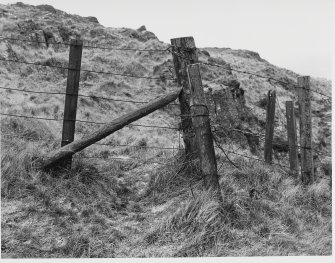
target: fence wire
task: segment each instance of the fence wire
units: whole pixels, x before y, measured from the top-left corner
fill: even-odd
[[[145,49],[125,48],[113,47],[109,47],[98,45],[93,45],[91,44],[87,45],[83,44],[83,48],[94,49],[117,51],[133,51],[138,52],[136,51],[143,52],[168,52],[171,47],[171,46],[165,49]],[[72,44],[66,41],[58,42],[43,41],[31,40],[21,39],[3,36],[0,36],[0,41],[3,40],[7,40],[17,42],[23,42],[39,44],[52,45],[62,45],[71,46]]]
[[[184,60],[191,61],[171,48],[173,47],[179,50],[197,50],[195,49],[180,48],[171,45],[165,49],[136,49],[130,48],[108,47],[97,45],[83,45],[84,48],[118,51],[161,52],[168,52]],[[95,143],[95,145],[118,147],[128,147],[154,149],[169,150],[182,150],[181,145],[181,137],[179,128],[174,127],[151,125],[129,124],[126,126],[134,126],[150,128],[168,129],[177,130],[178,132],[179,147],[177,148],[152,146],[138,146],[122,144],[104,143]],[[221,68],[228,71],[234,71],[239,73],[246,74],[260,78],[267,79],[274,88],[271,80],[286,86],[292,86],[296,88],[307,88],[301,87],[294,83],[285,82],[285,81],[271,77],[261,75],[257,73],[224,66],[219,64],[206,62],[202,61],[198,61],[197,63],[208,66]],[[137,101],[122,99],[111,98],[82,94],[77,95],[59,92],[35,91],[4,87],[0,87],[0,89],[31,93],[57,95],[68,95],[81,97],[85,97],[93,99],[102,99],[106,100],[132,103],[145,104],[149,102],[143,101]],[[97,71],[85,69],[79,69],[83,72],[118,76],[142,79],[158,80],[162,81],[171,80],[175,82],[178,81],[174,78],[145,76],[139,76],[128,74],[101,71]],[[67,70],[77,70],[67,67],[52,65],[46,65],[38,63],[22,61],[0,58],[1,61],[22,64]],[[60,43],[41,42],[29,40],[17,39],[8,37],[0,36],[0,41],[5,40],[21,42],[27,42],[41,44],[70,45],[72,44],[64,42]],[[21,118],[29,118],[43,120],[60,121],[64,121],[64,119],[58,119],[42,117],[18,115],[16,114],[0,113],[0,115]],[[225,149],[221,147],[214,147],[225,151],[225,153],[229,153],[250,159],[265,162],[264,160],[238,153],[229,149]],[[228,129],[228,130],[240,132],[244,134],[250,134],[264,141],[264,135],[233,128]],[[277,96],[277,101],[279,109],[279,119],[281,123],[280,127],[284,127],[284,119],[282,110]],[[299,146],[297,144],[296,148],[312,150],[316,153],[322,154],[325,156],[331,157],[328,153],[316,150],[312,148]],[[66,120],[69,121],[73,121],[100,125],[107,124],[104,122],[100,122],[81,120]],[[309,88],[310,91],[331,99],[331,96]],[[214,116],[209,114],[207,115],[174,115],[181,117]],[[95,158],[106,159],[104,156],[81,156],[81,158]],[[287,147],[290,145],[273,140],[272,143]],[[290,167],[277,163],[272,164],[285,168],[290,168]],[[112,157],[108,157],[108,159],[117,159],[125,160],[124,158]],[[168,105],[180,105],[177,103],[172,103]],[[212,132],[219,131],[219,130],[216,129]]]
[[[46,65],[38,63],[32,62],[20,61],[9,59],[0,58],[0,61],[8,62],[13,63],[23,64],[35,66],[39,66],[43,67],[60,69],[65,70],[69,70],[85,72],[99,74],[109,75],[127,77],[132,78],[143,79],[156,80],[163,81],[170,80],[175,82],[178,81],[174,78],[162,77],[141,76],[140,76],[128,74],[118,73],[102,71],[98,71],[83,69],[76,69],[67,67],[52,65]]]
[[[31,116],[12,114],[4,113],[0,113],[0,115],[14,117],[20,118],[37,119],[42,120],[61,121],[70,121],[86,123],[101,125],[108,124],[108,122],[98,122],[82,120],[66,119],[60,119],[41,117]],[[125,126],[131,126],[140,127],[151,128],[166,129],[177,130],[180,128],[165,126],[150,125],[134,124],[128,124]]]
[[[41,91],[37,91],[22,89],[12,88],[4,87],[0,87],[0,89],[15,91],[30,93],[43,94],[60,95],[64,95],[73,96],[90,98],[94,100],[95,99],[100,99],[112,101],[123,102],[138,104],[146,104],[150,102],[148,101],[140,101],[128,100],[111,98],[98,96],[93,95],[81,94],[72,94],[61,92],[53,92]],[[178,106],[181,104],[177,103],[171,103],[167,105],[173,105]]]
[[[274,81],[282,84],[286,86],[292,86],[296,88],[302,88],[326,97],[331,99],[331,96],[325,94],[315,90],[310,89],[306,89],[305,87],[300,86],[297,84],[295,84],[283,81],[282,80],[271,77],[261,75],[254,72],[244,71],[246,70],[241,70],[229,67],[225,67],[225,66],[219,64],[211,63],[199,60],[196,63],[209,66],[218,67],[223,69],[227,71],[234,71],[240,73],[246,74],[265,79]],[[192,60],[186,57],[181,54],[174,51],[170,49],[170,52],[176,56],[186,61],[194,63]]]

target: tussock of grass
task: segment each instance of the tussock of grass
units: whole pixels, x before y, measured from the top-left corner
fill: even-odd
[[[177,243],[182,241],[182,244],[177,251],[172,251],[170,256],[195,256],[204,255],[205,252],[212,249],[219,239],[227,242],[235,239],[235,235],[229,228],[230,224],[226,223],[227,216],[230,212],[231,207],[228,205],[223,208],[224,214],[218,209],[218,205],[214,198],[210,192],[198,192],[199,195],[193,199],[181,202],[178,209],[160,223],[160,225],[152,230],[144,239],[147,245],[151,245],[157,243],[164,243],[174,239]]]
[[[200,177],[197,160],[188,161],[184,153],[180,151],[177,155],[169,159],[166,163],[166,165],[161,167],[161,169],[157,170],[156,173],[151,176],[146,195],[149,196],[153,196],[161,202],[165,202],[169,198],[179,195],[189,188],[194,183],[199,181]]]
[[[1,190],[2,200],[11,203],[19,203],[24,202],[20,207],[16,207],[15,216],[7,217],[6,223],[2,225],[2,241],[7,253],[22,257],[98,257],[113,256],[114,250],[124,237],[120,231],[110,226],[109,221],[117,216],[118,212],[126,209],[131,189],[125,180],[121,180],[125,174],[115,162],[106,165],[104,170],[98,170],[94,164],[87,163],[87,159],[81,159],[80,156],[74,159],[72,169],[47,173],[36,169],[35,163],[45,152],[49,152],[54,145],[52,133],[42,125],[36,125],[6,120],[2,126],[3,130],[11,129],[14,134],[18,132],[23,138],[3,138],[1,146],[2,157]],[[10,224],[16,224],[18,231],[13,231]],[[131,204],[132,209],[141,209],[137,205]],[[107,239],[111,242],[107,244],[101,241]],[[28,228],[27,223],[31,231],[26,231]],[[13,125],[18,128],[13,130]],[[32,141],[27,140],[32,137]]]
[[[191,195],[179,199],[178,208],[164,219],[145,236],[144,241],[148,247],[170,244],[174,244],[174,250],[167,252],[171,256],[218,256],[241,255],[245,256],[260,255],[298,255],[302,252],[311,255],[325,255],[331,252],[331,193],[329,187],[328,180],[322,179],[310,186],[305,188],[288,174],[280,169],[254,162],[248,162],[237,159],[236,161],[242,169],[226,167],[224,174],[220,177],[220,183],[225,202],[222,216],[217,209],[217,204],[213,200],[210,193],[201,191],[199,187],[194,189],[195,197]],[[321,239],[312,238],[310,231],[311,231]],[[161,177],[159,181],[163,186],[165,182]],[[170,178],[168,173],[160,172]],[[319,249],[311,249],[311,245]]]
[[[27,140],[38,141],[42,140],[45,141],[52,141],[55,137],[52,132],[50,128],[46,124],[46,123],[39,120],[33,119],[11,118],[4,118],[1,122],[1,133],[6,136],[7,134],[12,135],[18,136],[22,138]]]

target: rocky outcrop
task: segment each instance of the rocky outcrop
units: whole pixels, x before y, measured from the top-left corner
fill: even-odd
[[[143,24],[141,27],[136,30],[140,32],[146,31],[146,28]]]
[[[233,54],[241,57],[252,59],[262,62],[266,62],[266,60],[262,59],[258,53],[253,51],[245,50],[236,50],[232,51]]]
[[[208,57],[210,57],[210,53],[206,50],[201,50],[201,53]]]
[[[24,8],[31,6],[26,4],[25,4],[21,2],[16,2],[15,5],[19,7]]]
[[[32,19],[30,19],[17,23],[17,26],[18,24],[20,34],[28,34],[41,29],[39,25],[35,23]]]
[[[150,39],[158,40],[158,39],[154,33],[150,31],[143,31],[142,33],[142,37],[145,41],[152,40]]]
[[[136,39],[141,42],[145,42],[151,39],[153,39],[158,40],[158,39],[155,35],[155,34],[149,31],[144,30],[142,31],[135,30],[127,28],[128,29],[125,29],[121,32],[123,33],[127,36],[131,38]]]
[[[46,5],[37,5],[36,8],[41,9],[39,10],[46,11],[52,13],[57,13],[57,8],[56,10],[53,6],[45,4]]]
[[[94,23],[99,24],[99,22],[97,18],[92,16],[88,16],[87,18],[86,16],[86,20],[88,20],[90,22]]]
[[[52,26],[44,27],[39,24],[35,23],[33,20],[29,19],[18,23],[19,33],[22,35],[26,36],[25,38],[32,41],[34,41],[37,43],[29,43],[29,45],[37,47],[48,47],[52,44],[55,48],[57,46],[51,43],[58,43],[67,42],[74,36],[74,32],[71,31],[64,27],[60,26],[56,27]]]
[[[21,35],[25,35],[27,40],[35,41],[31,43],[29,43],[29,45],[37,47],[46,47],[47,45],[43,30],[42,30],[41,26],[34,22],[34,21],[30,19],[17,23],[18,28]]]

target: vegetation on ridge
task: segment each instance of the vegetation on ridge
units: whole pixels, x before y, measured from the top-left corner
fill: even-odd
[[[325,158],[321,160],[317,170],[317,181],[306,188],[279,166],[271,166],[230,154],[230,158],[240,169],[231,166],[222,153],[217,152],[221,189],[225,200],[223,220],[216,212],[210,193],[202,191],[197,162],[187,163],[183,151],[179,150],[180,138],[179,131],[129,126],[100,141],[114,146],[94,145],[75,155],[73,169],[69,171],[42,172],[36,169],[35,161],[60,145],[64,99],[63,95],[34,94],[2,89],[0,102],[3,113],[52,118],[60,121],[53,121],[7,117],[1,117],[1,258],[72,257],[148,257],[306,255],[330,255],[332,246],[331,209],[331,173],[327,167],[332,161]],[[43,40],[40,45],[0,40],[0,58],[39,63],[48,66],[66,66],[68,61],[68,47],[51,43],[66,42],[79,35],[90,45],[97,44],[108,47],[143,49],[166,49],[169,45],[159,41],[154,34],[142,27],[138,30],[123,28],[104,28],[96,19],[67,14],[48,5],[34,6],[18,3],[13,5],[0,5],[0,34],[12,38]],[[86,72],[81,72],[80,93],[96,97],[92,98],[79,97],[77,119],[100,122],[107,122],[124,113],[136,109],[139,104],[104,100],[97,97],[139,101],[149,101],[176,88],[176,83],[166,79],[173,77],[172,55],[167,52],[120,51],[83,48],[82,69],[161,78],[157,80],[129,78]],[[1,61],[0,72],[1,87],[65,93],[67,70],[5,62]],[[224,48],[203,48],[199,53],[200,60],[254,72],[292,83],[296,81],[297,74],[270,64],[254,52]],[[238,81],[245,92],[246,105],[260,124],[266,118],[262,100],[268,90],[276,87],[280,105],[284,109],[284,101],[296,97],[290,87],[233,71],[232,78]],[[330,139],[331,105],[318,94],[313,94],[313,143],[318,149],[330,152]],[[179,127],[178,106],[170,105],[140,120],[136,124]],[[202,73],[204,88],[215,90],[226,84],[229,77],[225,70],[203,66]],[[330,81],[312,78],[312,88],[331,96]],[[95,130],[98,125],[77,122],[75,138],[79,138]],[[222,139],[223,145],[241,154],[253,156],[247,146],[243,147]],[[176,148],[171,150],[157,149],[148,147],[165,147]],[[250,126],[246,117],[244,123]]]

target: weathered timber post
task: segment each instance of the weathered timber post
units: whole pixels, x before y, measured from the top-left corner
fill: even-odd
[[[178,84],[183,88],[179,98],[181,114],[181,128],[183,132],[183,138],[185,149],[186,156],[195,156],[197,151],[195,140],[194,130],[192,126],[192,120],[190,116],[190,90],[188,78],[187,73],[187,66],[194,63],[198,62],[198,57],[195,44],[193,37],[185,37],[179,38],[171,39],[172,51],[173,57],[173,61],[177,79]]]
[[[304,184],[309,184],[313,183],[315,179],[314,176],[313,158],[312,145],[312,134],[311,111],[311,105],[310,82],[310,76],[303,76],[298,78],[298,101],[299,105],[300,141],[301,162],[301,166],[302,180]]]
[[[290,169],[292,173],[298,176],[298,165],[297,144],[297,138],[296,125],[296,121],[294,111],[294,105],[293,101],[286,101],[285,106],[286,104],[286,110],[287,128],[287,132],[289,148],[289,155]]]
[[[76,116],[78,95],[80,74],[83,40],[72,40],[70,46],[68,71],[66,91],[65,103],[63,125],[61,147],[62,147],[70,143],[74,140],[75,128]],[[63,167],[69,169],[71,168],[72,160],[72,155],[63,160]]]
[[[209,114],[209,110],[205,102],[205,97],[202,85],[202,82],[200,73],[199,64],[188,65],[188,75],[191,95],[190,100],[190,104],[192,120],[193,126],[195,131],[198,154],[200,161],[200,165],[205,187],[206,189],[210,189],[214,191],[220,202],[222,205],[222,199],[218,177],[217,169],[217,165],[216,161],[212,134],[210,124]]]
[[[151,113],[156,110],[165,106],[176,99],[177,99],[182,89],[179,89],[171,93],[153,101],[131,112],[113,120],[113,121],[102,126],[101,128],[79,140],[72,142],[61,148],[50,153],[42,160],[41,167],[43,169],[49,169],[57,165],[65,159],[72,156],[74,153],[78,152],[95,143],[132,122],[137,120]]]
[[[276,91],[272,90],[268,92],[267,104],[266,113],[265,142],[264,149],[264,156],[265,162],[271,164],[272,160],[272,155],[273,149],[272,151],[273,143],[274,122],[275,116],[275,111],[276,95]]]

